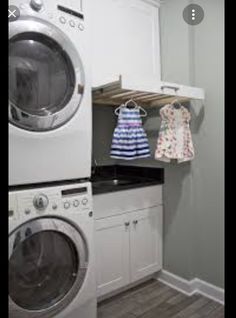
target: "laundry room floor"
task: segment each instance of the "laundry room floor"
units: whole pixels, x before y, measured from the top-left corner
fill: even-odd
[[[207,298],[200,295],[187,296],[169,287],[158,281],[153,279],[138,286],[113,297],[103,301],[98,304],[98,318],[133,318],[137,317],[142,318],[205,318],[224,318],[224,306]]]

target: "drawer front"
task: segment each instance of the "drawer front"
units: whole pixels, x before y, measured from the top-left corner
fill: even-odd
[[[142,188],[126,190],[103,194],[93,196],[94,209],[94,213],[95,219],[98,219],[133,211],[148,208],[153,206],[162,205],[162,188],[161,184],[156,186],[151,186]]]

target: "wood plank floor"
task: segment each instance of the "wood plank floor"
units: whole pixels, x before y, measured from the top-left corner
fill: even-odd
[[[171,288],[156,280],[151,280],[111,298],[103,301],[98,304],[98,318],[133,318],[137,317],[142,318],[217,318],[224,318],[224,306],[200,295],[196,294],[190,297],[183,294]]]

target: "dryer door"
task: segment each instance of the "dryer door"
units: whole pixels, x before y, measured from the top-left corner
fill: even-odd
[[[83,285],[87,270],[88,264],[88,249],[85,238],[79,230],[64,220],[55,218],[39,218],[23,224],[11,233],[9,237],[9,316],[12,318],[25,318],[48,317],[56,314],[69,304],[78,293]]]
[[[47,22],[35,18],[27,19],[25,18],[9,23],[9,119],[11,123],[21,128],[34,131],[45,131],[54,129],[64,124],[71,119],[78,109],[83,96],[85,80],[83,66],[79,54],[70,40],[62,31],[55,26]]]

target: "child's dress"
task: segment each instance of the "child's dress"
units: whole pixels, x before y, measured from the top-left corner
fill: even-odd
[[[155,159],[167,162],[170,162],[171,159],[177,159],[178,162],[182,162],[194,159],[194,151],[190,129],[189,124],[191,117],[190,113],[185,106],[181,106],[180,108],[176,108],[171,104],[167,104],[160,110],[161,120],[161,125],[159,134],[157,142],[157,148],[155,152]]]
[[[118,122],[117,126],[114,131],[112,142],[110,155],[112,158],[128,160],[140,158],[145,158],[150,156],[150,151],[147,136],[142,126],[142,120],[141,120],[139,108],[133,108],[121,107],[119,111]]]

